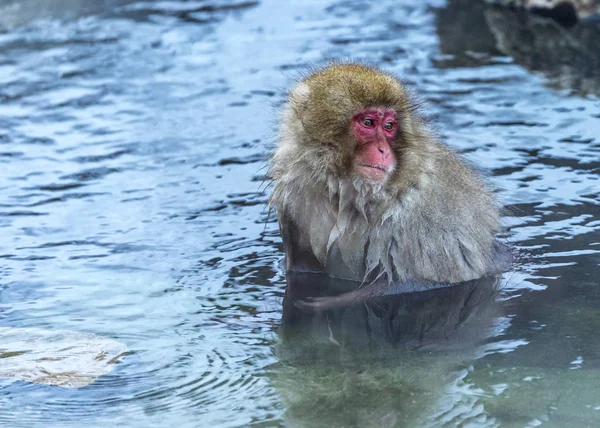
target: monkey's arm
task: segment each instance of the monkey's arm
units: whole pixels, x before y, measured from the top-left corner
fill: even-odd
[[[324,273],[334,278],[356,281],[364,277],[364,262],[357,266],[348,266],[344,261],[341,255],[337,244],[332,245],[327,255],[327,260],[325,264],[321,263],[315,255],[308,242],[305,240],[308,234],[297,226],[294,221],[284,217],[280,217],[280,229],[283,241],[286,258],[285,266],[288,271],[315,273]]]
[[[361,303],[372,298],[381,297],[392,294],[423,291],[454,286],[456,284],[445,282],[439,282],[415,279],[401,282],[390,282],[384,278],[361,286],[355,290],[335,296],[319,297],[309,297],[303,300],[299,300],[293,303],[298,307],[316,310],[324,310],[350,306]],[[512,261],[512,255],[510,247],[496,240],[493,245],[496,255],[493,265],[489,267],[488,273],[483,277],[495,277],[508,269]]]
[[[408,281],[400,283],[391,283],[385,280],[378,280],[378,281],[362,285],[358,289],[335,296],[319,297],[311,297],[294,302],[298,307],[316,310],[324,310],[350,306],[361,303],[369,299],[394,294],[431,290],[432,289],[449,287],[454,284],[426,281]]]
[[[298,229],[297,225],[292,221],[280,214],[279,222],[280,226],[280,231],[284,245],[286,270],[300,272],[311,272],[316,273],[324,271],[323,267],[310,249],[306,245],[302,245],[302,235]]]

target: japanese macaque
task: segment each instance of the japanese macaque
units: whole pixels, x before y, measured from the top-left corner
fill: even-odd
[[[438,286],[457,283],[497,274],[505,270],[510,261],[510,251],[494,237],[500,230],[498,206],[484,181],[428,130],[406,88],[395,77],[368,66],[352,63],[337,63],[308,75],[292,89],[282,117],[279,144],[271,160],[270,174],[275,186],[269,202],[276,208],[285,249],[287,271],[321,272],[334,277],[360,281],[363,286],[344,297],[345,302],[384,294],[405,284],[423,283]]]

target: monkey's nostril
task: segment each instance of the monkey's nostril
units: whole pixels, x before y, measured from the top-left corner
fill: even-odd
[[[384,152],[384,150],[380,147],[378,147],[378,151],[383,154]]]

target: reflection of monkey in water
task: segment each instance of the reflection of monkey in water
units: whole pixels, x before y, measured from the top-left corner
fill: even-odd
[[[454,286],[424,291],[393,294],[372,298],[360,304],[332,305],[326,311],[305,311],[296,303],[305,301],[310,297],[321,297],[335,295],[356,285],[350,281],[341,280],[319,274],[288,272],[287,289],[283,305],[282,337],[295,348],[303,343],[310,348],[320,344],[327,350],[332,343],[341,344],[346,351],[364,353],[364,346],[371,344],[387,344],[407,349],[449,349],[468,348],[488,338],[494,321],[501,313],[500,303],[496,300],[498,279],[490,277],[464,282]],[[330,302],[339,300],[317,300]],[[328,299],[338,299],[343,296]]]
[[[383,294],[392,287],[402,287],[401,283],[420,282],[440,285],[457,283],[497,274],[507,268],[511,257],[507,248],[496,241],[495,234],[500,230],[498,209],[484,182],[448,148],[427,131],[406,90],[396,78],[367,66],[356,64],[334,64],[310,75],[294,87],[283,115],[280,143],[273,157],[270,172],[275,184],[270,203],[277,208],[286,254],[288,271],[323,272],[332,276],[370,283],[346,296],[351,301]]]

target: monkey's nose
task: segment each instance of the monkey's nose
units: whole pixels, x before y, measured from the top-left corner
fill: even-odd
[[[387,146],[378,145],[377,148],[378,152],[382,154],[384,158],[388,157],[390,155],[391,151]]]

